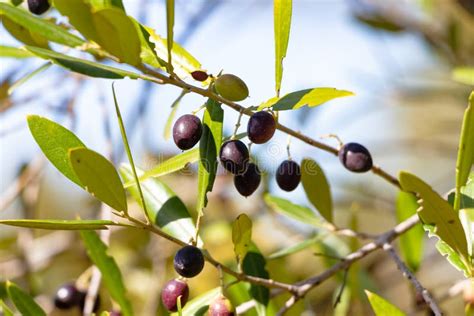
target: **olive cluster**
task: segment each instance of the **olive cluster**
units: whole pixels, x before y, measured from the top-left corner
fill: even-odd
[[[180,276],[180,278],[173,279],[167,282],[163,288],[161,296],[163,304],[168,311],[174,312],[178,310],[178,298],[182,308],[186,303],[189,296],[189,288],[186,281],[187,278],[191,278],[196,276],[201,272],[204,267],[204,257],[200,249],[194,246],[188,245],[182,248],[175,254],[174,261],[174,269]],[[234,308],[228,299],[221,295],[215,301],[210,304],[208,315],[211,316],[229,316],[234,315]]]

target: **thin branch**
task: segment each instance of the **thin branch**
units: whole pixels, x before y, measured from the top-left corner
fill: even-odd
[[[424,300],[431,309],[436,316],[444,315],[434,299],[428,291],[422,285],[415,276],[397,254],[394,249],[390,243],[384,243],[383,248],[391,257],[395,262],[397,264],[398,268],[403,274],[414,286],[417,292],[422,296]]]

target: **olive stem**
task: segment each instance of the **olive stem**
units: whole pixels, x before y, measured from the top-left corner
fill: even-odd
[[[243,110],[240,110],[239,113],[238,119],[236,124],[235,125],[234,131],[231,138],[232,140],[236,138],[237,133],[238,129],[241,125],[241,119],[243,114]]]
[[[288,135],[287,141],[287,145],[286,148],[287,152],[288,160],[292,160],[291,153],[290,154],[291,139],[291,135]]]

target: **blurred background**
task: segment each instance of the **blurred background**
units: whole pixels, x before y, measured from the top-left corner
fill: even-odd
[[[453,69],[474,64],[474,0],[301,0],[294,2],[289,46],[284,65],[282,94],[312,87],[332,87],[353,91],[355,96],[332,101],[317,108],[283,112],[280,116],[281,123],[315,138],[333,133],[346,142],[360,142],[370,150],[376,163],[392,174],[406,169],[423,178],[442,195],[454,187],[454,169],[462,117],[472,87],[453,78]],[[104,154],[111,152],[115,163],[126,161],[113,106],[110,81],[82,77],[55,66],[50,67],[26,82],[9,95],[7,91],[18,79],[40,67],[45,61],[34,59],[1,59],[0,64],[0,218],[91,218],[97,216],[100,204],[58,172],[44,157],[28,131],[25,118],[27,114],[43,115],[71,129],[91,148]],[[250,98],[241,103],[246,106],[258,105],[274,95],[273,2],[264,0],[176,0],[175,39],[197,58],[209,73],[227,72],[240,76],[250,88]],[[262,194],[266,192],[309,206],[301,186],[292,193],[281,192],[274,180],[274,173],[279,163],[286,158],[287,136],[277,131],[270,143],[251,148],[267,175],[258,192],[246,200],[233,188],[232,177],[221,172],[214,186],[204,218],[203,238],[210,253],[223,262],[234,262],[230,223],[241,213],[247,213],[254,222],[253,239],[265,256],[315,235],[310,228],[276,214],[263,203]],[[60,284],[77,279],[91,264],[75,233],[32,231],[1,226],[0,231],[0,278],[14,280],[31,291],[54,316],[62,314],[52,310],[51,299]],[[373,234],[381,233],[395,224],[395,189],[374,174],[355,175],[345,170],[333,156],[293,139],[290,152],[295,160],[310,156],[321,164],[331,184],[337,225]],[[385,297],[409,314],[423,315],[427,313],[417,304],[410,285],[396,269],[395,264],[381,251],[366,258],[351,268],[341,304],[334,310],[333,303],[342,279],[342,274],[322,284],[292,310],[289,315],[370,315],[371,311],[361,289],[368,288]],[[173,141],[164,137],[165,124],[171,111],[170,106],[180,93],[179,89],[126,79],[115,83],[135,159],[140,167],[147,169],[178,153]],[[111,239],[111,252],[121,268],[135,309],[139,315],[164,315],[159,298],[162,283],[173,277],[172,258],[177,248],[165,240],[127,229],[113,229]],[[463,311],[462,295],[451,287],[464,278],[434,248],[434,240],[426,240],[423,263],[417,274],[420,280],[439,300],[447,315],[460,315]],[[328,246],[341,256],[361,245],[355,239],[336,245],[318,245],[287,257],[268,261],[267,266],[273,279],[294,282],[323,271],[331,261],[313,254]],[[166,34],[165,1],[123,0],[127,12],[162,35]],[[197,192],[196,166],[190,166],[187,170],[162,178],[193,211]],[[218,286],[218,274],[214,268],[206,265],[204,272],[190,281],[191,297]],[[181,102],[175,118],[199,108],[206,100],[188,93]],[[225,136],[232,133],[239,113],[225,108]],[[20,46],[2,26],[0,33],[2,45]],[[45,16],[68,22],[51,9]],[[232,300],[240,303],[239,290],[231,291]],[[279,296],[274,303],[278,308],[287,296]],[[334,139],[323,139],[329,144],[338,146]],[[110,303],[104,294],[104,309]],[[240,131],[245,131],[245,116]]]

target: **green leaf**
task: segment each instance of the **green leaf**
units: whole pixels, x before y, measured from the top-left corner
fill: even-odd
[[[121,273],[117,264],[113,258],[107,254],[107,247],[95,232],[91,231],[81,231],[81,237],[87,249],[88,255],[93,262],[100,271],[102,275],[102,277],[110,295],[113,299],[121,308],[121,313],[126,316],[133,315],[133,311],[131,305],[126,296],[126,292]]]
[[[10,57],[11,58],[29,58],[34,57],[34,55],[26,50],[21,48],[14,47],[2,45],[0,45],[0,57],[6,58]]]
[[[305,193],[310,202],[314,205],[323,218],[330,222],[333,220],[333,204],[329,184],[323,171],[316,161],[309,158],[304,158],[301,164],[301,168],[302,172],[301,179]]]
[[[193,239],[196,235],[196,231],[194,223],[186,207],[179,197],[165,184],[156,179],[149,179],[145,181],[140,181],[146,205],[147,215],[151,222],[173,237],[177,238],[186,243]],[[129,165],[123,165],[119,170],[125,182],[131,181],[134,179],[132,171]],[[136,184],[127,189],[138,203],[142,203],[140,197]],[[137,175],[142,176],[144,172],[137,168]]]
[[[424,232],[421,225],[418,224],[407,232],[400,236],[400,248],[403,259],[411,269],[415,272],[419,269],[423,254],[423,242]],[[400,191],[397,197],[396,206],[396,213],[397,221],[402,222],[417,212],[418,206],[417,199],[413,194],[401,191]]]
[[[26,316],[46,316],[46,314],[39,305],[35,302],[33,298],[26,293],[13,283],[7,280],[6,286],[9,298],[13,303],[21,314],[21,315]]]
[[[290,255],[308,248],[318,243],[324,239],[327,235],[328,234],[320,234],[311,238],[290,246],[279,250],[273,253],[267,257],[267,258],[271,260],[276,259]]]
[[[118,58],[122,62],[135,66],[139,64],[141,60],[140,55],[141,46],[138,34],[134,24],[124,11],[113,7],[97,11],[93,13],[93,22],[95,26],[98,37],[97,43],[104,49]]]
[[[93,22],[93,16],[92,11],[90,4],[83,0],[53,0],[53,5],[61,14],[69,18],[69,23],[73,26],[85,37],[98,43],[100,40]]]
[[[8,94],[10,95],[19,87],[36,75],[42,72],[47,69],[52,65],[51,62],[47,62],[32,72],[22,77],[13,84],[12,84],[8,90]]]
[[[234,252],[236,256],[239,263],[244,259],[248,251],[248,249],[251,243],[252,231],[252,222],[250,218],[245,214],[240,214],[233,223],[232,228],[232,241],[234,245]]]
[[[48,43],[47,39],[40,35],[28,29],[7,17],[2,15],[2,21],[3,25],[8,32],[17,40],[25,44],[30,45],[41,47],[48,47]]]
[[[122,0],[89,0],[93,8],[97,9],[101,9],[113,7],[121,9],[123,12],[125,9],[123,5]]]
[[[115,209],[119,211],[127,211],[127,202],[124,188],[117,172],[112,163],[100,154],[87,148],[75,148],[69,150],[69,157],[71,166],[86,190],[98,199]]]
[[[6,305],[4,301],[0,299],[0,312],[2,312],[4,316],[14,316],[13,311]]]
[[[64,175],[79,186],[84,187],[77,176],[69,163],[68,151],[72,148],[85,147],[79,138],[70,131],[62,126],[46,118],[35,115],[29,115],[27,118],[29,129],[35,140],[45,155],[52,164]]]
[[[452,76],[453,80],[457,81],[457,82],[472,86],[474,86],[474,67],[459,67],[455,68],[452,74]]]
[[[155,68],[162,68],[167,63],[158,57],[155,51],[155,44],[150,41],[150,34],[154,32],[153,29],[147,27],[141,24],[133,18],[130,18],[135,25],[140,41],[141,47],[141,51],[140,55],[142,62],[151,66]]]
[[[242,265],[243,272],[248,275],[253,276],[259,277],[267,279],[270,277],[268,272],[265,267],[266,263],[264,256],[260,252],[256,246],[256,245],[252,243],[249,248],[247,254],[244,259]],[[249,291],[249,293],[256,303],[255,307],[257,311],[258,315],[266,315],[266,306],[268,305],[270,297],[270,292],[268,288],[260,285],[251,284]]]
[[[295,204],[288,200],[281,198],[269,194],[265,194],[264,199],[265,203],[272,209],[277,212],[283,215],[287,216],[303,223],[312,225],[318,228],[328,228],[327,224],[324,219],[320,217],[309,208],[299,205]]]
[[[9,19],[29,30],[53,42],[71,47],[75,47],[83,45],[85,42],[80,38],[70,33],[62,27],[57,25],[52,22],[35,16],[22,9],[4,3],[0,3],[0,14],[8,16]],[[73,0],[66,0],[69,2]]]
[[[172,125],[177,110],[182,99],[187,93],[189,91],[187,91],[183,89],[182,91],[176,100],[172,103],[171,107],[171,111],[166,122],[163,135],[165,140],[169,140],[171,135]]]
[[[287,50],[289,40],[289,36],[291,24],[292,8],[292,0],[274,0],[274,26],[275,48],[275,89],[278,96],[280,91],[283,69],[283,59],[285,58]]]
[[[187,302],[182,310],[182,315],[189,315],[202,316],[207,315],[208,307],[218,296],[222,294],[222,289],[219,287],[217,287],[200,295],[193,299]],[[178,312],[170,314],[173,316],[178,316]]]
[[[209,99],[206,104],[206,107],[203,119],[203,132],[200,141],[200,157],[198,169],[198,198],[196,206],[198,217],[202,216],[203,210],[207,204],[207,193],[212,191],[213,186],[216,175],[218,163],[217,159],[220,150],[223,132],[223,121],[224,113],[219,103],[213,100]]]
[[[197,69],[202,69],[201,65],[191,54],[178,44],[179,43],[173,42],[173,47],[171,52],[172,56],[172,64],[174,72],[179,76],[183,78],[189,76],[189,74]],[[154,30],[147,28],[147,30],[150,36],[149,41],[155,45],[155,51],[159,59],[163,61],[168,59],[168,47],[167,40],[156,34]],[[166,69],[166,63],[161,65],[162,69]]]
[[[167,60],[169,69],[168,70],[171,74],[172,68],[172,59],[173,39],[174,35],[173,30],[174,25],[175,5],[174,0],[166,0],[166,9],[167,31],[167,50],[168,56]]]
[[[304,106],[314,107],[322,104],[336,98],[350,96],[354,95],[352,92],[344,90],[340,90],[333,88],[315,88],[311,89],[302,90],[290,93],[286,95],[281,98],[273,98],[265,102],[258,107],[259,110],[270,107],[277,111],[298,109]]]
[[[435,227],[433,232],[444,242],[465,259],[468,258],[467,245],[463,227],[458,217],[458,215],[449,204],[449,203],[436,193],[430,186],[414,175],[402,171],[399,175],[399,179],[403,190],[409,192],[415,192],[420,199],[418,204],[422,207],[418,210],[418,214],[423,223]]]
[[[134,79],[140,78],[141,76],[135,73],[94,62],[66,55],[49,50],[28,46],[27,45],[26,49],[41,58],[49,60],[56,64],[75,72],[92,77],[112,79],[121,79],[127,77]]]
[[[365,290],[365,292],[372,307],[374,311],[376,316],[405,316],[406,314],[404,313],[399,309],[395,306],[390,303],[383,298],[374,293],[371,292],[367,290]]]
[[[51,230],[101,230],[108,229],[107,225],[121,226],[120,223],[108,220],[58,220],[54,219],[50,220],[28,220],[30,219],[18,220],[13,219],[11,220],[0,220],[0,224],[19,227],[40,229]]]
[[[467,109],[465,110],[461,133],[460,138],[458,154],[456,166],[456,195],[454,203],[454,209],[459,210],[461,201],[460,188],[466,184],[471,169],[474,163],[474,90],[469,97],[469,103]]]

